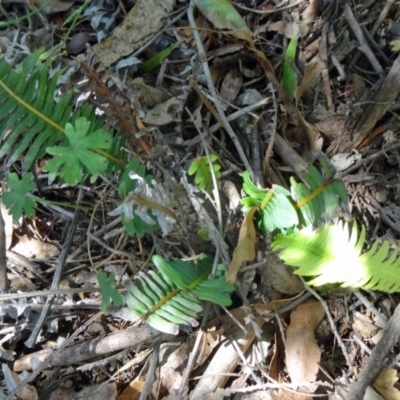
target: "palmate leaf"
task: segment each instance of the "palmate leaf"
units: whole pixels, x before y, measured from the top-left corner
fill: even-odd
[[[313,230],[311,226],[285,236],[280,234],[275,237],[272,246],[273,250],[277,251],[279,256],[286,264],[297,268],[295,272],[299,276],[314,277],[307,284],[318,286],[330,283],[340,283],[342,287],[363,288],[391,293],[400,291],[400,260],[396,250],[390,254],[389,244],[385,240],[381,245],[378,240],[374,242],[370,249],[362,254],[362,250],[365,240],[365,227],[359,233],[356,222],[351,227],[346,223],[340,222],[336,224],[324,224],[317,230]]]
[[[136,277],[134,284],[127,285],[127,292],[125,296],[126,307],[114,313],[127,319],[135,320],[139,318],[145,318],[152,327],[166,333],[177,334],[180,328],[185,328],[198,326],[197,315],[202,309],[202,299],[226,306],[231,304],[230,294],[235,287],[225,282],[224,274],[220,270],[215,279],[207,279],[211,271],[213,258],[204,256],[199,259],[197,264],[176,259],[168,261],[159,256],[152,256],[153,263],[158,268],[158,273],[151,271],[146,275],[142,273]]]
[[[32,181],[32,173],[26,173],[20,181],[16,173],[10,173],[8,179],[8,186],[11,191],[4,192],[2,196],[2,200],[4,204],[10,211],[10,213],[15,221],[19,220],[24,212],[27,217],[34,217],[36,203],[33,199],[27,196],[28,193],[34,189],[35,185]]]
[[[49,147],[45,150],[55,157],[44,165],[44,170],[51,173],[54,173],[60,170],[60,174],[66,183],[73,184],[81,181],[85,172],[83,167],[93,175],[97,175],[103,172],[107,169],[108,161],[105,157],[92,151],[93,148],[102,149],[106,149],[110,147],[111,143],[111,135],[107,132],[98,130],[89,134],[90,122],[83,117],[76,120],[75,128],[71,123],[66,123],[65,133],[69,141],[69,146],[59,146]]]
[[[115,274],[111,272],[110,276],[106,276],[108,275],[102,271],[97,271],[97,280],[98,280],[102,297],[101,309],[106,313],[107,312],[107,308],[112,302],[116,306],[122,306],[124,303],[123,297],[115,287]]]
[[[0,159],[9,154],[7,161],[9,166],[24,154],[23,171],[27,171],[35,161],[43,157],[46,153],[46,148],[58,145],[62,146],[69,143],[64,133],[66,124],[70,123],[75,126],[78,118],[85,117],[90,123],[89,134],[103,127],[103,121],[96,115],[93,107],[86,105],[73,112],[71,101],[73,93],[65,93],[55,102],[55,96],[57,82],[63,71],[59,71],[54,76],[49,77],[50,60],[44,63],[40,62],[39,59],[44,50],[42,49],[31,54],[18,69],[14,69],[0,56]],[[118,159],[123,153],[119,150],[121,146],[114,148],[114,155],[100,151],[104,156],[118,163]]]

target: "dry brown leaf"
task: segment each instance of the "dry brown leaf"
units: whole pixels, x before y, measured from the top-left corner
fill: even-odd
[[[153,125],[157,126],[161,126],[166,125],[177,120],[177,115],[180,111],[179,109],[181,106],[181,100],[174,97],[165,102],[157,105],[152,109],[148,111],[146,115],[143,119],[143,122]]]
[[[158,104],[165,102],[169,96],[162,91],[146,84],[143,78],[139,77],[132,81],[132,87],[135,89],[140,91],[139,100],[142,105],[149,107],[153,107]]]
[[[38,240],[33,238],[29,238],[25,235],[23,236],[18,236],[18,241],[15,246],[12,247],[12,251],[21,255],[27,258],[45,259],[58,256],[60,252],[57,247],[50,243],[42,242]]]
[[[400,400],[400,391],[396,388],[394,386],[398,380],[397,373],[396,369],[390,368],[383,368],[375,382],[373,386],[382,396],[386,400]]]
[[[123,391],[119,396],[118,394],[117,400],[135,400],[139,399],[144,387],[146,381],[142,381],[138,379],[134,379]]]
[[[253,311],[261,315],[265,315],[279,308],[291,303],[292,302],[302,295],[304,293],[301,293],[296,296],[288,299],[270,301],[264,304],[252,304],[251,307]]]
[[[277,31],[279,34],[284,35],[289,39],[301,37],[307,34],[309,30],[309,25],[301,21],[298,23],[294,21],[287,21],[282,20],[275,22],[271,23],[268,28],[268,31]]]
[[[257,209],[256,205],[247,212],[240,229],[238,242],[237,246],[234,251],[231,264],[229,266],[226,281],[232,284],[235,283],[237,274],[239,270],[243,263],[247,261],[251,261],[255,258],[255,254],[256,232],[253,221],[254,215]]]
[[[315,56],[310,62],[305,65],[305,70],[303,78],[301,82],[296,91],[296,99],[299,100],[310,88],[314,86],[318,79],[322,71],[326,66],[325,62],[323,62],[319,56]]]
[[[106,68],[121,58],[131,54],[160,31],[164,20],[172,10],[176,0],[138,0],[134,6],[125,18],[122,24],[115,29],[111,37],[100,43],[92,47]]]
[[[220,94],[221,98],[229,103],[233,103],[242,86],[243,79],[242,76],[238,70],[230,70],[225,76],[222,84]]]
[[[324,316],[324,310],[320,303],[315,301],[310,301],[298,306],[291,314],[291,322],[287,329],[286,346],[286,364],[292,383],[303,385],[308,382],[314,382],[319,368],[319,363],[321,354],[321,350],[316,342],[314,332]]]
[[[268,259],[265,265],[261,268],[260,272],[263,286],[269,288],[268,293],[272,289],[286,294],[293,295],[298,293],[303,290],[303,285],[298,276],[294,274],[294,269],[286,265],[277,257],[273,255],[267,258]]]

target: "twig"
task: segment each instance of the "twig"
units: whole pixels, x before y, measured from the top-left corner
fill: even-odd
[[[372,383],[378,374],[382,366],[383,362],[387,356],[391,348],[399,341],[400,335],[400,306],[397,306],[394,313],[389,321],[384,333],[384,334],[375,347],[372,352],[357,378],[357,381],[355,381],[350,385],[348,394],[345,400],[356,400],[363,399],[368,386]]]
[[[154,382],[154,376],[157,365],[159,361],[160,347],[161,338],[159,336],[156,341],[154,343],[152,356],[150,360],[150,363],[146,378],[145,384],[140,395],[139,400],[146,400],[148,397],[148,392],[150,391],[152,383]]]
[[[261,159],[260,150],[260,139],[259,130],[256,124],[251,130],[251,149],[252,159],[254,167],[255,179],[255,184],[259,187],[264,187]]]
[[[363,160],[361,160],[357,162],[352,166],[343,172],[341,175],[343,177],[358,169],[365,164],[366,164],[372,161],[381,156],[386,155],[386,152],[388,152],[399,149],[400,147],[400,141],[397,142],[391,145],[386,148],[382,148],[382,150],[376,152],[367,157]]]
[[[0,208],[0,293],[4,293],[8,290],[7,271],[6,245],[5,223],[2,214],[1,206]]]
[[[30,382],[37,377],[40,372],[42,372],[51,361],[55,355],[59,354],[66,346],[70,343],[84,330],[94,321],[100,316],[102,315],[102,312],[98,312],[90,318],[80,327],[66,340],[62,343],[60,347],[49,356],[29,375],[24,379],[23,378],[17,386],[16,386],[14,390],[10,392],[4,400],[14,400],[14,395],[24,388],[24,386]]]
[[[51,296],[55,294],[74,294],[94,292],[98,292],[100,290],[97,288],[72,288],[68,289],[63,289],[47,290],[31,292],[17,293],[4,294],[0,294],[0,302],[5,301],[32,297],[45,296]]]
[[[346,0],[343,6],[344,11],[343,15],[346,21],[356,37],[360,45],[359,50],[366,56],[374,70],[379,74],[383,74],[383,69],[379,63],[379,62],[369,47],[367,42],[361,29],[352,11],[350,6]]]
[[[202,65],[206,79],[208,88],[212,97],[223,127],[230,137],[238,153],[240,158],[244,165],[245,169],[249,171],[250,176],[254,181],[254,172],[235,133],[230,125],[220,102],[218,99],[218,95],[213,84],[210,71],[201,38],[198,32],[193,13],[194,11],[194,0],[191,0],[188,10],[188,19],[193,32],[198,52],[199,59]]]
[[[295,7],[305,2],[303,1],[305,0],[299,0],[298,2],[284,6],[281,7],[279,4],[276,9],[272,10],[266,10],[264,11],[246,7],[241,5],[242,4],[235,3],[231,3],[233,4],[239,8],[253,13],[265,15],[270,14],[276,13]]]
[[[54,275],[51,287],[52,290],[56,290],[58,289],[62,274],[67,258],[69,252],[72,245],[75,232],[80,221],[80,215],[81,211],[79,206],[82,200],[83,196],[83,191],[81,188],[78,193],[77,206],[74,217],[71,224],[66,240],[63,246],[63,249],[60,255]],[[26,346],[32,348],[35,344],[38,336],[55,297],[55,294],[47,298],[46,303],[37,322],[35,327],[32,331],[28,339],[25,343]]]
[[[370,201],[373,206],[378,212],[382,222],[395,232],[399,234],[400,234],[400,227],[398,227],[396,223],[392,222],[380,205],[376,199],[371,196],[367,195],[366,198]]]

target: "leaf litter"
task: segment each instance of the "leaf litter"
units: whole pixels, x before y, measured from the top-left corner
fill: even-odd
[[[371,314],[389,320],[398,304],[398,296],[349,292],[344,296],[328,286],[320,293],[325,302],[303,302],[309,297],[295,276],[272,257],[269,234],[259,235],[254,221],[255,209],[244,216],[241,206],[232,207],[224,196],[216,197],[209,178],[203,188],[204,178],[186,178],[194,160],[206,159],[207,151],[218,157],[218,181],[230,181],[241,190],[243,166],[248,158],[254,172],[254,190],[289,185],[289,177],[304,164],[288,164],[273,139],[275,134],[282,135],[306,164],[315,161],[315,150],[325,150],[345,181],[353,216],[396,246],[398,215],[386,212],[399,206],[397,135],[399,131],[398,115],[399,75],[398,47],[400,14],[390,1],[347,5],[318,1],[281,3],[263,2],[195,1],[195,27],[187,17],[186,1],[86,2],[79,1],[57,2],[43,8],[43,14],[19,20],[23,11],[13,1],[2,4],[0,39],[3,57],[17,67],[25,57],[45,43],[48,50],[61,39],[43,32],[43,22],[54,24],[64,36],[63,23],[70,24],[79,7],[86,7],[79,24],[73,25],[70,34],[99,41],[91,50],[74,45],[82,64],[67,56],[55,57],[53,69],[61,69],[59,91],[76,89],[75,98],[82,94],[105,114],[108,126],[123,130],[129,141],[120,149],[131,156],[139,157],[155,181],[146,180],[146,173],[131,174],[136,183],[127,186],[121,204],[116,207],[116,179],[86,181],[83,217],[74,238],[61,286],[55,289],[50,285],[68,229],[77,194],[76,183],[86,171],[101,178],[108,166],[88,145],[105,150],[110,144],[104,131],[78,139],[78,126],[68,126],[69,145],[50,147],[50,153],[61,156],[64,165],[38,162],[33,171],[17,179],[20,159],[13,164],[7,183],[13,194],[3,188],[3,204],[14,209],[14,223],[6,219],[7,251],[17,251],[27,240],[35,246],[18,261],[9,259],[8,277],[12,294],[20,295],[28,290],[35,292],[29,298],[0,299],[4,303],[0,352],[4,361],[19,361],[30,350],[23,345],[44,306],[44,291],[60,293],[50,308],[49,318],[38,337],[29,367],[38,368],[39,351],[50,353],[52,346],[61,346],[68,336],[86,327],[74,349],[88,366],[85,372],[77,368],[72,355],[55,375],[47,368],[18,394],[20,398],[79,396],[88,391],[108,389],[104,398],[214,398],[235,395],[251,399],[263,392],[268,398],[298,398],[308,392],[340,399],[350,394],[373,346],[370,337],[381,330],[369,320]],[[117,286],[141,270],[148,271],[153,252],[166,257],[190,258],[204,252],[214,254],[216,249],[228,249],[228,281],[237,284],[238,297],[244,273],[255,270],[245,300],[239,298],[220,320],[211,320],[204,331],[182,332],[178,338],[165,337],[159,351],[150,356],[141,349],[152,349],[156,334],[145,325],[133,327],[136,338],[131,345],[141,345],[128,352],[112,343],[112,331],[124,335],[126,322],[113,316],[99,317],[109,347],[103,353],[85,353],[85,345],[102,336],[86,316],[100,310],[101,299],[95,287],[97,269],[102,281],[103,301],[119,301]],[[397,369],[385,366],[376,380],[361,384],[372,386],[384,399],[398,399]],[[199,32],[218,100],[210,93],[208,72],[199,66],[200,49],[193,36],[193,29]],[[4,394],[11,392],[21,380],[10,364],[3,362]],[[127,223],[139,215],[145,224],[130,226],[131,237],[123,233],[119,219],[122,212]],[[281,215],[277,221],[264,220],[265,226],[283,226],[295,216]],[[225,116],[234,127],[243,156],[227,132]],[[38,193],[32,196],[33,180],[48,172]],[[53,181],[58,170],[62,168],[67,188]],[[274,151],[272,158],[263,161],[271,141]],[[122,368],[143,354],[131,371]],[[267,96],[272,100],[256,109],[255,104]],[[334,336],[343,342],[340,352],[335,348]],[[102,267],[117,281],[104,279]],[[109,383],[108,378],[121,368],[122,373]],[[369,200],[379,193],[380,205]],[[160,366],[151,376],[151,363]],[[101,354],[104,364],[93,360]],[[87,279],[77,278],[85,270]],[[35,197],[49,200],[41,204]],[[264,165],[271,165],[268,175]]]

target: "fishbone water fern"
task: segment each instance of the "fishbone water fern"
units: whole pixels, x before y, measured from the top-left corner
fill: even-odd
[[[126,285],[125,301],[127,306],[117,310],[111,311],[112,314],[133,321],[143,317],[152,327],[166,333],[177,334],[180,328],[188,328],[198,326],[197,315],[202,309],[202,301],[210,301],[216,304],[227,306],[231,305],[230,293],[234,290],[233,286],[225,282],[225,269],[221,264],[218,268],[216,276],[213,280],[208,278],[212,268],[213,258],[208,256],[201,256],[196,263],[183,261],[178,259],[168,261],[159,256],[153,256],[152,260],[159,272],[150,271],[147,275],[140,273],[135,279],[135,283]]]
[[[325,224],[316,230],[309,226],[296,233],[291,233],[287,235],[278,234],[274,239],[272,247],[286,264],[297,268],[295,274],[306,277],[314,277],[306,283],[317,286],[333,283],[340,283],[342,287],[361,288],[382,291],[390,293],[400,291],[400,259],[396,250],[390,251],[389,242],[376,240],[368,251],[362,253],[365,240],[366,232],[364,226],[359,233],[357,224],[353,222],[352,227],[346,223],[340,222],[336,224]]]
[[[249,196],[243,199],[242,203],[247,210],[258,204],[260,210],[259,227],[264,230],[277,233],[273,238],[272,248],[286,264],[296,268],[295,274],[308,278],[307,284],[317,286],[328,284],[339,284],[343,287],[359,288],[383,291],[391,293],[400,291],[400,260],[397,251],[391,251],[388,242],[376,240],[368,251],[363,252],[366,234],[365,226],[359,233],[357,223],[350,224],[341,222],[329,223],[338,219],[338,209],[347,209],[347,194],[342,181],[333,178],[334,172],[324,158],[319,158],[323,173],[328,175],[326,181],[314,166],[310,166],[301,176],[303,183],[299,183],[291,177],[291,192],[277,185],[265,190],[258,189],[251,181],[247,173],[243,174],[244,183],[243,188]]]
[[[258,189],[251,181],[247,170],[243,174],[243,188],[248,196],[240,200],[246,211],[255,206],[259,206],[261,217],[257,225],[261,230],[271,232],[278,230],[282,231],[295,227],[307,226],[309,224],[317,225],[319,223],[336,219],[340,208],[345,210],[347,206],[347,192],[342,181],[334,179],[334,172],[326,162],[325,158],[321,156],[319,160],[322,170],[326,176],[322,176],[320,172],[312,165],[300,174],[304,183],[298,182],[292,177],[290,180],[291,184],[291,192],[279,185],[273,185],[271,189]]]
[[[8,166],[16,161],[20,156],[24,154],[23,170],[27,171],[35,161],[44,156],[49,148],[57,145],[68,146],[69,142],[65,132],[65,127],[68,123],[75,126],[78,120],[84,118],[89,125],[87,130],[88,134],[102,129],[102,121],[95,114],[93,107],[86,105],[73,111],[71,101],[73,93],[63,93],[57,103],[54,99],[58,79],[63,71],[60,71],[50,78],[48,72],[52,60],[41,63],[39,59],[44,50],[38,50],[29,56],[16,71],[5,60],[0,58],[0,159],[8,153]],[[121,162],[119,157],[124,156],[122,152],[116,156],[99,149],[94,149],[99,155],[120,164]]]

